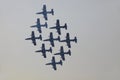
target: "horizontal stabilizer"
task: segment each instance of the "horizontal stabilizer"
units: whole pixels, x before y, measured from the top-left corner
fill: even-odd
[[[54,15],[54,10],[52,8],[51,11],[52,15]]]
[[[63,65],[62,60],[60,60],[60,65]]]
[[[71,50],[69,50],[68,53],[71,57]]]
[[[76,44],[77,42],[77,38],[76,36],[74,40],[75,42]]]
[[[52,53],[52,48],[50,47],[49,51]]]
[[[67,30],[67,24],[65,22],[64,28]]]
[[[41,36],[34,38],[36,39],[38,39],[42,40],[42,35],[39,35]]]
[[[45,27],[48,28],[48,25],[46,21],[45,23]]]
[[[58,36],[58,40],[60,43],[60,36]]]
[[[64,65],[63,64],[61,59],[58,63],[57,61],[56,64]]]
[[[42,35],[41,36],[40,34],[39,39],[42,40]]]
[[[59,38],[53,38],[55,39],[53,40],[60,41],[60,36],[57,37]]]

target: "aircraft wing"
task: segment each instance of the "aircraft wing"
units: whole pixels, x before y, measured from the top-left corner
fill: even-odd
[[[54,41],[51,41],[50,43],[54,48]]]
[[[62,35],[61,34],[61,30],[59,29],[57,29],[58,34]]]
[[[31,40],[31,38],[27,38],[24,40]]]
[[[60,55],[60,53],[55,53],[57,54],[53,54],[56,55]]]
[[[36,50],[38,51],[34,51],[37,52],[42,52],[42,50]]]
[[[57,70],[56,65],[53,65],[53,69],[56,70]]]
[[[35,46],[36,45],[36,41],[34,40],[32,40],[32,42]]]
[[[47,63],[46,65],[52,65],[54,70],[57,70],[56,65],[55,65],[51,63]]]
[[[43,12],[37,12],[39,13],[35,13],[38,14],[43,14]]]
[[[66,42],[66,40],[62,40],[59,42]]]
[[[46,39],[43,41],[50,41],[50,39]]]
[[[36,27],[36,25],[32,25],[34,26],[29,26],[32,28]]]
[[[41,28],[38,28],[39,33],[41,33],[42,32]]]
[[[67,42],[67,45],[70,49],[71,47],[71,46],[70,42]]]
[[[47,14],[48,13],[44,14],[43,15],[46,21],[47,20],[48,20]]]
[[[56,27],[50,27],[50,29],[56,29]]]
[[[48,63],[45,65],[52,65],[52,63]]]

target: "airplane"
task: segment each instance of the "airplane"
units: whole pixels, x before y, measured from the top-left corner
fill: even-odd
[[[65,28],[67,31],[67,26],[66,22],[64,26],[61,26],[60,24],[60,20],[58,18],[56,21],[56,26],[54,27],[50,27],[50,29],[56,29],[58,34],[61,35],[61,28]]]
[[[71,41],[75,42],[76,44],[77,42],[77,37],[74,37],[74,39],[70,39],[70,36],[68,32],[66,35],[66,40],[60,40],[60,42],[66,42],[69,49],[70,47],[71,49]]]
[[[62,45],[60,48],[60,52],[53,55],[60,55],[63,61],[65,61],[65,54],[69,54],[71,57],[71,51],[69,49],[68,52],[64,52],[64,49]]]
[[[42,44],[41,50],[34,51],[37,52],[42,52],[43,57],[46,58],[46,52],[51,52],[52,54],[52,48],[50,46],[50,49],[45,49],[45,44]]]
[[[46,5],[43,5],[43,9],[42,10],[44,11],[36,13],[37,14],[43,14],[44,19],[47,20],[48,20],[48,18],[47,14],[51,14],[54,15],[54,12],[52,8],[51,11],[47,11]]]
[[[42,33],[41,27],[46,27],[47,29],[48,25],[46,21],[45,24],[41,24],[40,21],[40,19],[38,17],[37,20],[36,25],[31,26],[31,28],[32,28],[36,27],[40,34],[41,33]]]
[[[32,40],[32,42],[34,45],[35,47],[36,45],[36,39],[38,39],[42,40],[42,36],[40,35],[39,37],[35,37],[35,34],[33,30],[31,33],[31,38],[27,38],[24,40]]]
[[[51,62],[52,63],[48,63],[45,65],[52,65],[53,69],[56,70],[57,70],[56,64],[57,65],[58,64],[62,65],[63,64],[61,59],[58,63],[57,61],[56,63],[55,58],[53,55]]]
[[[57,40],[60,41],[60,37],[58,35],[58,38],[53,38],[53,33],[51,31],[50,34],[49,39],[45,39],[44,41],[50,41],[50,43],[52,46],[52,47],[56,46],[54,44],[55,39],[57,42]]]

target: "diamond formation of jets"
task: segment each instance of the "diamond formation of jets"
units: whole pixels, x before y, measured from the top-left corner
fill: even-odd
[[[35,53],[41,53],[44,58],[48,58],[50,56],[46,54],[49,53],[51,54],[49,55],[52,55],[51,59],[52,58],[50,63],[46,63],[46,65],[51,65],[55,71],[56,69],[57,71],[57,65],[63,65],[63,62],[61,62],[66,60],[65,55],[67,55],[71,56],[71,49],[70,51],[71,46],[71,42],[73,42],[77,43],[77,39],[76,35],[73,40],[72,38],[71,40],[70,35],[69,33],[66,33],[66,35],[65,39],[60,39],[62,38],[61,35],[63,34],[62,31],[63,27],[66,31],[67,29],[67,23],[66,23],[63,25],[60,24],[60,20],[58,19],[57,18],[55,26],[50,27],[48,28],[48,25],[46,21],[44,24],[41,24],[40,18],[37,18],[37,20],[36,25],[30,26],[32,28],[37,28],[37,33],[38,31],[39,35],[38,37],[35,36],[35,32],[33,30],[31,33],[31,37],[29,38],[24,39],[27,40],[32,40],[33,45],[35,46],[37,45],[36,40],[37,40],[41,41],[39,42],[42,43],[40,48],[41,48],[40,50],[36,50]],[[54,15],[54,12],[52,8],[51,11],[47,11],[46,5],[43,5],[43,7],[42,12],[38,12],[35,14],[42,14],[45,20],[47,21],[48,19],[48,14],[50,14]],[[54,34],[56,34],[56,33],[50,31],[49,38],[48,36],[49,35],[43,35],[42,32],[43,34],[42,30],[42,27],[45,27],[45,29],[49,29],[49,30],[56,29],[57,33],[57,38],[56,36],[55,38]],[[55,44],[55,40],[57,43],[60,43],[60,47],[59,51],[55,52],[54,50],[55,46],[56,48]],[[55,57],[59,55],[60,57],[60,61],[57,62]],[[61,45],[65,43],[66,43],[68,47],[66,48],[69,50],[65,51],[65,48],[66,50],[65,46]],[[47,41],[48,42],[50,42],[49,48],[46,48]],[[47,37],[48,37],[48,38],[44,39],[42,38]],[[53,53],[54,51],[54,54],[51,53]],[[45,37],[42,37],[43,36]]]

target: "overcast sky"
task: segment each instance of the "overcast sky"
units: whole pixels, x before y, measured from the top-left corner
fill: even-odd
[[[0,80],[120,80],[120,0],[0,0]],[[48,59],[44,59],[41,53],[35,53],[35,51],[40,49],[41,45],[44,42],[37,40],[37,46],[33,46],[32,41],[26,41],[25,38],[30,37],[31,31],[35,31],[36,36],[40,35],[39,34],[36,29],[31,29],[30,26],[35,24],[37,18],[41,18],[41,23],[44,23],[45,21],[42,15],[37,15],[34,13],[41,11],[43,4],[47,4],[47,9],[49,10],[53,8],[55,13],[54,17],[53,15],[48,15],[48,26],[51,27],[55,25],[56,19],[60,19],[61,25],[64,25],[64,23],[68,23],[68,30],[62,29],[61,39],[64,39],[67,32],[69,32],[72,39],[76,35],[78,39],[78,44],[72,43],[72,47],[71,49],[72,55],[70,56],[66,55],[66,61],[63,62],[63,66],[57,66],[58,71],[54,71],[51,66],[44,65],[49,62],[54,53],[59,51],[59,46],[64,46],[66,52],[68,49],[65,43],[61,43],[55,42],[55,47],[52,54],[47,54]],[[49,32],[53,32],[55,37],[57,37],[57,34],[55,30],[52,30],[43,28],[42,31],[43,39],[47,39],[49,35]],[[46,47],[49,48],[50,44],[46,41]],[[59,61],[60,57],[56,55],[56,60]]]

